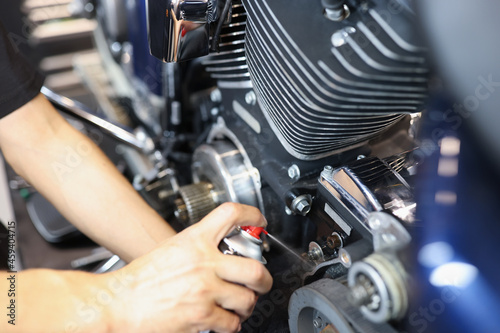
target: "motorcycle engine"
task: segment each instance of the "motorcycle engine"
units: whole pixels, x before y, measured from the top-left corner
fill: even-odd
[[[177,62],[189,60],[185,79],[193,87],[200,78],[200,72],[205,73],[203,89],[185,88],[191,109],[211,120],[206,139],[194,151],[191,164],[193,183],[179,188],[175,214],[186,226],[195,223],[221,202],[234,201],[259,207],[270,222],[269,231],[283,241],[287,247],[303,253],[304,274],[302,280],[303,287],[294,291],[289,304],[289,325],[292,332],[336,332],[395,331],[387,322],[403,319],[408,303],[407,274],[400,254],[410,241],[408,230],[414,223],[415,202],[410,184],[412,169],[405,152],[414,148],[412,131],[427,95],[428,69],[426,50],[418,35],[409,1],[399,0],[350,1],[248,0],[227,2],[226,1],[166,1],[167,18],[162,27],[155,24],[150,11],[150,37],[156,31],[164,35],[149,38],[152,54],[163,60]]]
[[[411,239],[408,229],[414,226],[415,203],[411,184],[414,166],[407,153],[416,147],[413,136],[427,93],[429,71],[426,50],[418,34],[410,0],[232,0],[148,0],[146,4],[150,53],[164,61],[161,95],[167,101],[159,119],[161,137],[156,139],[157,159],[163,161],[154,173],[137,178],[133,185],[170,221],[174,218],[183,228],[197,222],[223,201],[239,202],[260,208],[269,222],[268,230],[273,238],[264,239],[264,245],[299,253],[294,257],[300,268],[300,274],[284,265],[270,251],[268,265],[278,286],[290,289],[288,308],[288,324],[292,332],[395,332],[395,327],[406,315],[409,294],[406,262],[401,258]],[[300,283],[287,284],[289,274],[300,275]],[[256,331],[258,325],[249,321],[247,330]],[[265,300],[275,305],[280,302],[272,299]]]

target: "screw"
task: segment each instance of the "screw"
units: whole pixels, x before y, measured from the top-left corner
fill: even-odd
[[[370,301],[371,296],[366,288],[362,285],[358,284],[351,288],[351,292],[350,296],[352,303],[356,306],[360,306],[368,304]]]
[[[322,321],[323,320],[319,317],[318,317],[314,319],[313,322],[313,326],[316,328],[321,328],[323,324]]]
[[[115,42],[111,44],[111,49],[114,54],[118,54],[121,50],[122,49],[122,45],[118,42]]]
[[[300,171],[299,167],[295,164],[291,165],[288,170],[288,175],[290,179],[295,180],[299,179],[300,177]]]
[[[328,179],[332,177],[333,171],[333,167],[329,165],[325,165],[323,170],[321,174],[321,176]]]
[[[219,89],[215,89],[210,92],[210,98],[212,102],[217,103],[221,102],[222,101],[222,97],[221,93]]]
[[[254,91],[252,90],[248,92],[247,92],[245,96],[245,102],[250,105],[255,105],[256,103],[256,96]]]
[[[322,258],[322,252],[319,248],[315,247],[311,249],[310,249],[308,253],[308,258],[313,261],[314,261],[318,260]]]
[[[357,306],[366,305],[373,301],[372,298],[376,295],[376,290],[370,280],[363,273],[358,276],[357,282],[351,289],[350,299],[353,304]]]

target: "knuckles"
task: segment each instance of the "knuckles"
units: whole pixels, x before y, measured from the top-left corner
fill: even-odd
[[[230,314],[229,317],[229,321],[228,319],[227,326],[228,332],[234,333],[238,332],[240,324],[240,319],[237,315],[233,314]]]
[[[266,290],[267,293],[271,287],[272,282],[271,284],[272,279],[269,273],[265,267],[261,264],[257,262],[253,262],[248,264],[248,275],[252,281],[257,284],[264,286]]]
[[[244,309],[243,313],[241,313],[245,320],[252,314],[254,308],[257,301],[258,297],[253,291],[249,290],[247,290],[245,296],[243,297],[244,301],[242,301],[242,304],[244,304]]]
[[[218,209],[222,211],[225,215],[230,216],[235,216],[233,217],[240,216],[243,212],[243,205],[232,202],[225,202],[218,207]]]
[[[201,325],[206,324],[206,322],[210,320],[214,313],[215,308],[214,310],[215,305],[211,304],[199,304],[201,305],[197,307],[191,312],[192,322],[197,323]]]

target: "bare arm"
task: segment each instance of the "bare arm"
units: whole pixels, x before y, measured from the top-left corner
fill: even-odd
[[[0,272],[0,304],[3,310],[0,322],[0,332],[34,332],[117,332],[121,333],[136,332],[197,332],[211,330],[223,333],[239,331],[239,323],[250,316],[257,300],[257,294],[268,292],[272,284],[271,277],[262,264],[253,259],[224,255],[216,248],[220,241],[235,225],[248,225],[265,226],[265,219],[255,207],[225,203],[197,224],[170,238],[154,250],[117,271],[101,275],[73,271],[29,270],[16,274],[14,281],[15,297],[8,295],[10,273]],[[11,312],[6,306],[15,298],[14,325],[8,322],[11,318],[4,314]]]
[[[57,207],[60,212],[79,229],[95,241],[117,254],[126,261],[130,261],[146,253],[155,247],[158,243],[175,234],[174,230],[150,207],[143,200],[109,160],[93,142],[69,125],[42,95],[38,96],[19,109],[0,120],[0,146],[7,160],[19,175],[23,176]]]
[[[97,302],[97,294],[99,290],[106,290],[107,276],[75,271],[59,271],[43,269],[35,269],[16,273],[0,272],[0,299],[4,313],[0,322],[0,332],[94,332],[99,333],[112,331],[112,321],[110,308]]]

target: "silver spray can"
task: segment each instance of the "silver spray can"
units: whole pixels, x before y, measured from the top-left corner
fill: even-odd
[[[246,226],[247,227],[236,228],[233,232],[223,239],[219,245],[219,249],[225,254],[236,255],[255,259],[264,264],[268,263],[262,255],[262,241],[260,237],[261,232],[268,233],[261,227]]]

